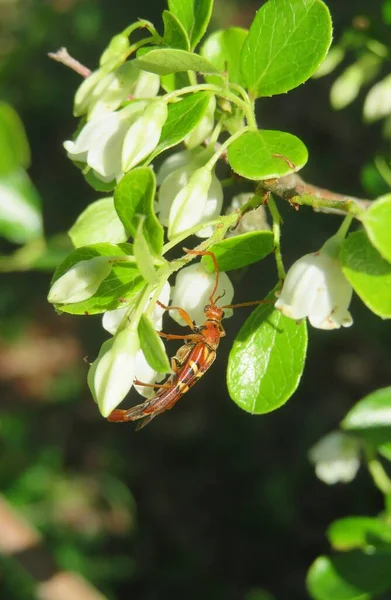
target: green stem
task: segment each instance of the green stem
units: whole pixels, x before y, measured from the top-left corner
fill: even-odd
[[[151,36],[143,39],[133,44],[128,48],[126,56],[128,57],[132,55],[134,53],[140,48],[145,45],[156,42],[157,40],[155,36]]]
[[[213,155],[205,165],[206,168],[212,170],[216,163],[219,159],[225,152],[230,145],[237,139],[243,135],[244,133],[250,129],[250,127],[246,126],[228,138],[219,148]]]
[[[372,446],[366,445],[365,449],[365,455],[368,469],[377,488],[386,496],[387,500],[387,505],[391,504],[388,497],[391,497],[391,480],[388,476],[383,466],[376,457],[376,451]]]
[[[347,234],[354,217],[352,214],[348,214],[344,219],[338,230],[336,234],[337,237],[342,241],[344,240]]]
[[[278,275],[280,280],[284,280],[286,275],[283,263],[281,251],[281,218],[274,199],[270,196],[268,200],[268,205],[272,217],[273,223],[272,229],[274,237],[274,250]]]
[[[354,200],[348,199],[342,201],[324,198],[321,198],[311,194],[304,194],[302,195],[293,196],[288,200],[292,205],[301,206],[310,206],[316,211],[323,209],[343,211],[352,215],[358,219],[366,211],[359,206]]]

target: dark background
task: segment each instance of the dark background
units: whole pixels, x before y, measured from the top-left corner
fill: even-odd
[[[285,407],[269,415],[256,418],[241,411],[229,398],[224,377],[229,347],[248,313],[245,308],[225,323],[227,333],[212,371],[170,412],[138,434],[131,425],[111,425],[100,417],[87,389],[85,356],[94,359],[105,336],[98,317],[57,316],[45,300],[51,275],[37,272],[1,275],[0,300],[0,490],[44,535],[49,549],[62,568],[78,570],[111,599],[164,600],[174,598],[226,600],[263,600],[261,588],[280,600],[305,600],[305,573],[315,557],[329,549],[324,533],[330,521],[351,514],[374,515],[382,509],[382,499],[363,468],[352,484],[329,487],[317,480],[307,458],[308,449],[323,435],[335,428],[352,404],[368,392],[390,383],[390,327],[368,311],[356,297],[351,306],[355,326],[334,333],[310,329],[309,356],[300,389]],[[67,230],[84,207],[100,195],[89,188],[66,156],[61,143],[73,133],[72,101],[80,77],[46,57],[46,53],[65,45],[71,54],[93,69],[108,39],[138,17],[150,19],[159,27],[164,2],[153,0],[144,3],[97,0],[0,1],[0,99],[10,102],[24,120],[32,150],[31,176],[42,197],[46,235],[50,236]],[[384,144],[379,126],[364,127],[361,116],[362,96],[347,109],[337,113],[331,110],[327,94],[335,75],[310,81],[289,94],[259,102],[259,124],[297,134],[310,148],[310,160],[302,175],[313,183],[357,196],[372,197],[362,185],[361,170]],[[280,205],[284,220],[283,252],[287,267],[303,253],[317,249],[339,224],[340,217],[314,214],[308,207],[296,212],[289,206]],[[366,14],[373,37],[387,40],[378,2],[329,0],[337,40],[357,15]],[[275,269],[271,258],[248,270],[233,273],[237,301],[261,298],[274,285]],[[213,28],[234,24],[248,27],[258,4],[249,2],[223,2],[217,0]],[[28,582],[21,584],[20,573],[10,560],[0,563],[0,598],[23,600],[33,597]]]

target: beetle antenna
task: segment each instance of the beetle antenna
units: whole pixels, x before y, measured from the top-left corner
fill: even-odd
[[[200,256],[209,256],[213,262],[215,274],[215,283],[212,291],[209,298],[210,305],[215,305],[218,298],[215,301],[214,296],[218,287],[219,277],[219,273],[217,261],[216,257],[214,253],[210,251],[192,250],[185,248],[182,249],[189,254],[194,254]]]

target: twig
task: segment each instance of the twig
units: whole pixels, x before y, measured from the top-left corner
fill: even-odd
[[[70,55],[65,47],[61,47],[57,52],[51,52],[47,55],[54,60],[65,65],[80,75],[84,78],[90,77],[92,71],[71,56]]]

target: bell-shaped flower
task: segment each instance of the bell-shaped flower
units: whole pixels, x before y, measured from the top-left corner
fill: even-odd
[[[125,397],[131,388],[135,377],[135,361],[137,353],[139,349],[139,338],[137,332],[132,329],[123,329],[111,339],[106,341],[102,346],[98,357],[90,367],[88,375],[88,384],[92,394],[99,407],[101,414],[106,418],[116,408]]]
[[[106,277],[110,274],[113,264],[113,258],[109,256],[100,256],[86,260],[80,261],[74,265],[54,282],[48,295],[48,302],[59,304],[81,302],[93,296]]]
[[[318,478],[324,482],[330,485],[340,482],[347,483],[353,480],[355,477],[360,465],[359,446],[358,440],[340,431],[334,431],[325,436],[315,444],[309,452],[309,459],[315,466],[315,471]]]
[[[130,170],[151,154],[158,144],[163,126],[167,118],[168,113],[167,108],[167,103],[163,100],[155,100],[149,103],[142,116],[136,120],[127,132],[123,143],[122,154],[122,169],[124,173]]]
[[[209,304],[210,298],[215,282],[215,273],[208,272],[202,263],[196,263],[183,268],[178,273],[172,295],[172,305],[181,307],[188,313],[197,326],[201,325],[205,320],[204,307]],[[222,272],[219,275],[219,281],[215,296],[225,294],[221,304],[231,304],[234,292],[233,286],[226,273]],[[181,325],[186,325],[177,310],[170,310],[170,315],[175,321]],[[232,316],[232,309],[224,309],[225,318]]]
[[[237,235],[254,231],[270,230],[271,228],[267,220],[267,214],[264,206],[260,205],[259,207],[244,214],[235,229],[227,234],[227,237],[233,237]],[[231,203],[226,212],[226,214],[230,214],[236,211],[248,202],[254,195],[253,193],[243,193],[233,197]]]
[[[216,106],[216,100],[215,96],[211,96],[208,104],[207,109],[204,115],[193,130],[191,132],[184,140],[185,146],[190,149],[194,148],[202,144],[211,133],[214,127],[215,121],[214,117]]]
[[[103,328],[113,335],[117,332],[118,328],[125,317],[129,316],[129,306],[125,304],[124,306],[114,310],[106,311],[103,316],[102,323]],[[161,332],[162,326],[162,321],[165,309],[156,303],[150,318],[156,330]],[[166,280],[158,299],[163,305],[168,305],[170,297],[170,284]],[[147,309],[153,294],[153,291],[145,304],[144,311]]]
[[[63,143],[69,157],[76,162],[86,162],[93,170],[99,179],[106,181],[118,180],[123,174],[121,163],[121,155],[125,137],[129,128],[143,113],[146,105],[145,101],[133,101],[127,106],[119,111],[106,113],[90,120],[81,130],[75,141],[67,141]]]
[[[159,382],[166,377],[166,374],[156,372],[148,363],[141,349],[136,353],[135,364],[135,379],[143,383],[152,384]],[[134,387],[139,394],[146,398],[152,397],[157,392],[151,387],[138,384],[134,384]]]
[[[203,162],[198,163],[198,159],[199,155],[204,153],[204,151],[198,148],[192,151],[188,150],[185,150],[171,154],[170,156],[163,161],[158,170],[156,176],[156,182],[158,186],[162,185],[166,178],[174,172],[178,170],[185,170],[191,166],[193,172],[197,167],[202,166]],[[167,217],[168,219],[168,212]]]
[[[338,250],[340,241],[336,236],[332,236],[320,251],[304,256],[294,263],[287,273],[281,292],[275,305],[285,316],[298,320],[307,317],[312,326],[322,329],[333,329],[350,326],[353,321],[348,308],[352,295],[352,287],[343,274],[340,262],[338,258]]]

